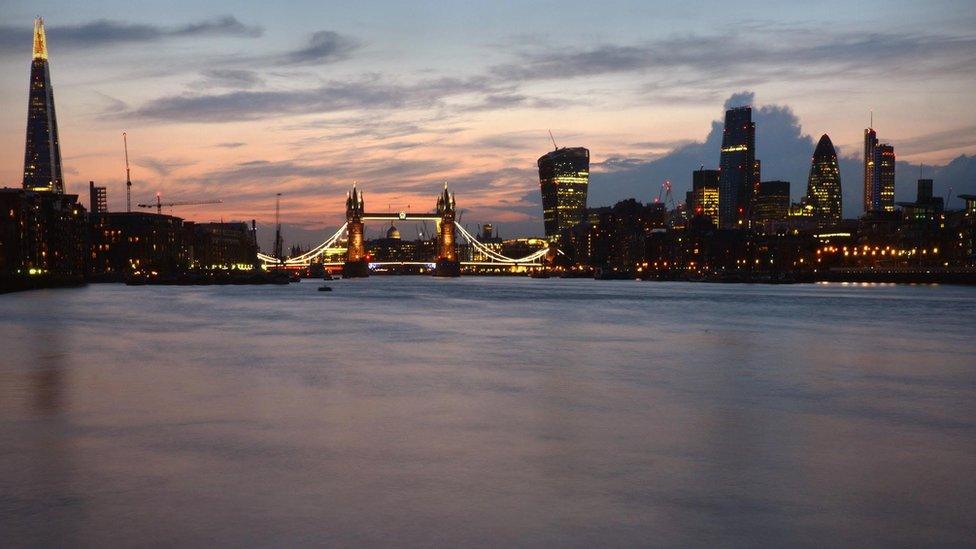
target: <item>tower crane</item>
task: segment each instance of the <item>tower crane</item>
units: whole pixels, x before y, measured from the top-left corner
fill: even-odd
[[[124,154],[126,171],[126,211],[131,212],[132,203],[131,202],[131,188],[132,186],[127,148],[127,133],[123,131]]]
[[[191,201],[162,203],[160,193],[157,192],[155,196],[155,203],[143,204],[139,204],[136,206],[143,208],[157,208],[157,214],[161,214],[161,209],[164,207],[187,206],[194,205],[213,204],[222,203],[222,200]]]
[[[655,200],[656,203],[662,203],[662,196],[666,205],[673,210],[677,207],[672,194],[672,183],[667,179],[662,185],[658,196]]]

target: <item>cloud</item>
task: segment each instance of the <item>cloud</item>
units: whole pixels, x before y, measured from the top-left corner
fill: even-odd
[[[965,147],[972,147],[976,142],[976,125],[963,127],[904,139],[895,140],[893,143],[900,156],[955,150]]]
[[[208,69],[201,72],[204,79],[200,86],[203,87],[220,87],[240,89],[256,87],[264,83],[263,79],[254,71],[239,69]]]
[[[386,82],[374,75],[355,81],[333,81],[322,85],[304,89],[256,91],[240,90],[226,93],[208,94],[192,93],[163,97],[148,102],[129,114],[140,118],[176,122],[223,122],[259,119],[279,115],[324,113],[363,109],[430,108],[453,96],[492,91],[482,79],[439,78],[406,85]]]
[[[164,178],[170,176],[175,170],[192,165],[196,162],[191,161],[174,159],[161,159],[147,156],[143,156],[132,160],[134,164],[140,166],[148,168]]]
[[[221,17],[199,21],[176,27],[164,27],[153,25],[103,19],[75,25],[47,26],[46,31],[51,47],[62,51],[92,48],[124,43],[145,42],[153,42],[171,38],[212,36],[257,37],[263,33],[262,27],[245,25],[230,15]],[[0,27],[0,54],[28,54],[32,36],[32,29],[29,25],[5,26]]]
[[[722,35],[693,35],[670,37],[633,45],[603,44],[588,48],[552,48],[544,46],[521,52],[517,62],[492,66],[491,73],[497,78],[511,82],[562,79],[640,72],[668,73],[668,78],[701,83],[720,82],[727,85],[726,79],[741,75],[743,70],[749,70],[753,85],[769,77],[815,79],[827,73],[855,76],[877,76],[898,68],[900,76],[952,72],[962,75],[976,68],[976,35],[949,36],[919,33],[868,33],[837,31],[826,29],[780,29],[773,27],[758,32]]]
[[[351,38],[332,31],[323,30],[313,33],[308,44],[304,47],[288,53],[280,57],[285,63],[298,65],[309,64],[317,64],[345,59],[351,52],[359,47],[359,43]]]
[[[222,142],[224,143],[219,143],[214,146],[224,148],[238,148],[246,145],[246,142]]]
[[[590,206],[609,205],[626,198],[635,198],[646,202],[657,196],[661,183],[668,179],[672,182],[675,199],[680,202],[691,185],[692,172],[700,167],[715,168],[719,162],[723,122],[715,120],[704,141],[680,145],[664,155],[644,159],[611,155],[606,161],[591,165]],[[762,180],[789,180],[793,200],[797,202],[805,192],[815,140],[803,131],[799,120],[790,107],[781,105],[755,106],[755,96],[751,91],[732,94],[725,102],[724,108],[753,104],[753,119],[757,127],[757,158],[762,161]],[[926,166],[926,176],[935,178],[937,189],[955,188],[956,192],[976,192],[976,158],[962,155],[945,166]],[[859,216],[862,209],[862,164],[858,151],[844,151],[838,148],[845,216],[851,218]],[[919,165],[899,161],[896,167],[896,200],[910,201],[915,199],[915,181],[919,173]],[[972,145],[976,128],[966,127],[955,131],[936,134],[932,141],[951,147]],[[913,141],[925,143],[933,136],[923,136]],[[895,154],[904,154],[897,145]]]

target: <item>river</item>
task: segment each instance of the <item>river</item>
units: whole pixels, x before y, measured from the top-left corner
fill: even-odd
[[[976,287],[823,284],[772,286],[512,278],[375,277],[331,282],[332,293],[317,292],[313,280],[287,286],[168,287],[105,285],[0,295],[0,545],[187,546],[371,546],[850,546],[976,544]]]

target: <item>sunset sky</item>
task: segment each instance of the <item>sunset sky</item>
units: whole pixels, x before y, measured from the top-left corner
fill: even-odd
[[[829,133],[842,156],[856,156],[870,108],[881,139],[894,143],[900,160],[938,164],[976,153],[976,12],[971,1],[810,2],[800,7],[786,2],[652,2],[648,1],[470,2],[137,2],[131,1],[0,2],[0,186],[21,186],[32,17],[45,17],[68,192],[85,192],[89,179],[108,187],[110,209],[124,205],[121,132],[128,131],[136,202],[148,202],[157,190],[168,200],[223,199],[223,204],[173,210],[188,219],[273,219],[275,193],[282,192],[285,220],[297,230],[322,231],[341,222],[345,193],[355,179],[365,191],[368,210],[430,210],[444,179],[450,182],[467,222],[493,222],[510,234],[542,232],[535,160],[550,149],[549,128],[560,146],[587,146],[592,154],[591,206],[617,199],[597,190],[609,173],[657,159],[688,143],[704,141],[726,100],[736,93],[753,92],[756,104],[790,107],[805,135]],[[759,158],[775,154],[759,128]],[[855,174],[844,174],[845,195],[860,186]],[[683,191],[690,173],[665,174]],[[647,181],[644,202],[656,195],[661,181]],[[796,196],[806,182],[793,179]],[[701,162],[717,166],[718,156]]]

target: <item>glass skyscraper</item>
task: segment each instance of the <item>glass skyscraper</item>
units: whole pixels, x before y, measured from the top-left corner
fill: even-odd
[[[895,156],[893,147],[889,144],[879,144],[876,133],[871,127],[865,130],[864,149],[864,213],[894,211],[895,171]]]
[[[23,186],[26,190],[43,191],[64,192],[59,142],[54,100],[47,57],[46,39],[42,19],[38,18],[34,21],[33,44],[33,57],[31,66]]]
[[[724,228],[746,228],[749,217],[752,197],[758,184],[758,167],[755,156],[755,125],[751,119],[751,107],[740,107],[731,109],[726,112],[720,160],[719,203],[719,225]]]
[[[784,221],[788,216],[790,204],[790,182],[776,180],[761,182],[753,204],[752,220],[756,223],[761,224]]]
[[[589,168],[589,150],[582,147],[574,148],[559,148],[539,158],[538,163],[544,220],[544,228],[546,237],[551,239],[557,237],[563,230],[571,228],[585,220],[587,199]]]
[[[813,214],[819,227],[834,226],[842,220],[842,188],[836,152],[828,135],[824,134],[820,139],[813,156],[808,180],[807,193],[807,203],[813,207]]]
[[[892,145],[888,144],[882,144],[877,146],[875,154],[875,169],[874,176],[877,181],[876,187],[879,189],[879,199],[880,207],[876,209],[879,211],[892,212],[895,208],[894,198],[895,194],[895,171],[896,159],[894,150]]]

